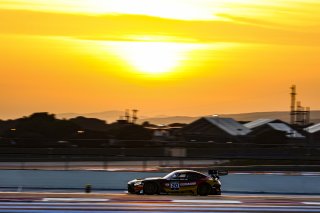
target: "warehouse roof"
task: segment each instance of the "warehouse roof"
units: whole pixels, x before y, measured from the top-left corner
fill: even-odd
[[[246,123],[245,125],[244,123],[244,126],[250,129],[255,129],[253,128],[259,127],[266,124],[276,121],[278,120],[276,119],[269,119],[261,118],[263,119],[258,119],[254,121]]]
[[[281,131],[286,133],[286,137],[293,138],[304,138],[304,136],[295,130],[293,129],[289,126],[283,123],[270,123],[266,124],[268,125],[272,128],[276,130]]]
[[[233,119],[231,118],[223,118],[216,116],[213,117],[204,117],[204,119],[205,119],[212,124],[223,130],[231,135],[236,136],[246,135],[252,131],[248,128],[239,123]]]
[[[320,123],[313,125],[304,129],[305,131],[312,134],[313,133],[319,132],[320,130]]]

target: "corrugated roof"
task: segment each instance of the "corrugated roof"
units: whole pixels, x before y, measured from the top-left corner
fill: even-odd
[[[293,129],[289,126],[283,123],[269,123],[266,125],[268,125],[274,129],[280,131],[288,133],[286,135],[286,136],[292,138],[304,138],[304,136],[296,131],[296,130]]]
[[[320,130],[320,123],[313,125],[304,129],[306,132],[307,130],[307,132],[312,134],[313,133],[319,132]]]
[[[244,123],[244,126],[250,129],[251,129],[267,124],[276,120],[277,119],[267,119],[261,118],[263,119],[258,119],[254,121],[246,123],[245,125]]]
[[[204,117],[205,119],[214,125],[218,127],[231,135],[235,136],[242,135],[246,135],[251,132],[251,130],[231,118],[223,118],[216,116],[214,117]]]

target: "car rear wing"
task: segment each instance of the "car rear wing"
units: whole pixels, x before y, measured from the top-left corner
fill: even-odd
[[[208,174],[213,177],[216,177],[228,175],[228,171],[220,170],[208,170]]]

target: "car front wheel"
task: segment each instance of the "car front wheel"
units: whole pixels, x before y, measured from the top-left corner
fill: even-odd
[[[144,182],[143,190],[144,194],[151,195],[156,194],[158,192],[158,188],[156,184],[157,183],[147,182],[145,184]]]

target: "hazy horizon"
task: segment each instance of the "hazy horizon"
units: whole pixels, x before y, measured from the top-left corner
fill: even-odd
[[[54,114],[57,118],[67,118],[65,119],[73,118],[79,116],[84,116],[88,118],[96,118],[104,120],[111,122],[115,121],[120,118],[120,117],[125,115],[125,110],[121,111],[122,110],[104,110],[106,111],[94,112],[68,112],[56,113],[47,111],[43,111],[33,112],[28,114],[9,117],[0,117],[0,120],[5,120],[16,119],[29,116],[35,113],[45,112],[50,114]],[[173,114],[172,115],[168,114],[145,114],[142,112],[138,112],[138,120],[156,119],[167,118],[182,117],[191,118],[195,118],[204,116],[217,115],[225,116],[226,115],[232,115],[236,116],[247,115],[253,114],[251,115],[262,114],[276,114],[280,113],[283,114],[287,114],[288,120],[289,118],[289,110],[285,111],[286,110],[282,111],[280,110],[278,111],[271,111],[251,112],[229,113],[219,113],[199,114],[195,115],[179,114],[181,115],[175,114],[177,115]],[[311,110],[311,119],[313,119],[312,114],[312,112],[319,112],[320,114],[320,110]],[[103,119],[102,116],[106,117],[110,117],[113,119]],[[320,118],[316,116],[314,119],[319,120]],[[266,117],[259,117],[255,116],[253,117],[262,118],[268,118]],[[275,118],[275,115],[271,116]],[[131,110],[130,113],[131,115]]]

